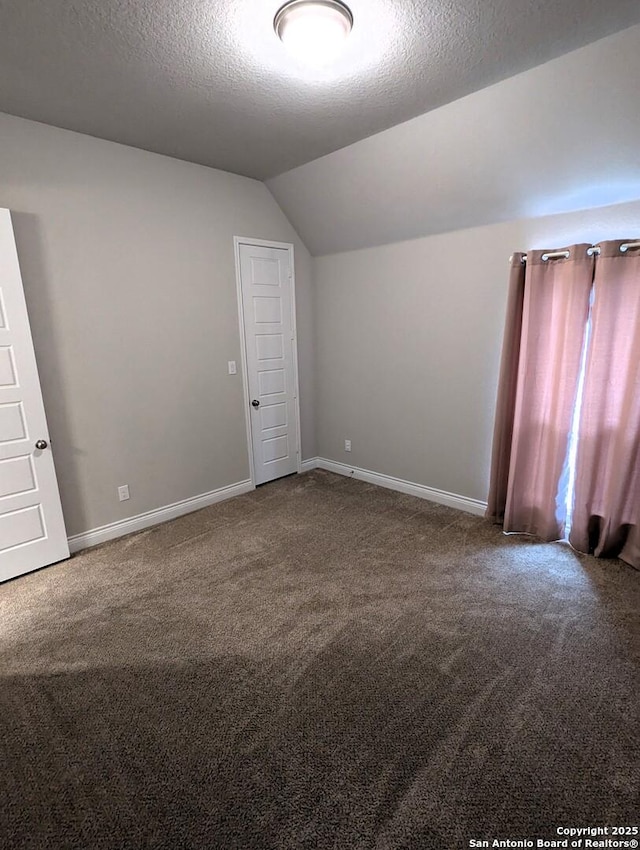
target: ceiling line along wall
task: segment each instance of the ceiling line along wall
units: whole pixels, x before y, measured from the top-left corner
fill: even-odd
[[[640,235],[640,112],[636,108],[636,80],[640,74],[640,26],[636,26],[270,180],[266,183],[313,252],[316,337],[316,417],[318,456],[481,501],[486,499],[495,398],[506,299],[507,259],[514,250]],[[344,439],[352,440],[352,452],[344,452]]]
[[[640,24],[397,126],[267,181],[269,188],[313,255],[324,255],[487,224],[570,211],[640,199],[640,160],[637,141],[640,136],[637,81],[640,77]]]

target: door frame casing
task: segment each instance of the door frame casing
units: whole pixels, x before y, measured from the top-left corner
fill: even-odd
[[[301,424],[299,400],[299,377],[296,312],[294,249],[293,243],[286,243],[249,237],[234,236],[234,249],[239,330],[240,340],[241,369],[243,385],[244,407],[248,456],[251,486],[256,489],[253,449],[253,439],[250,407],[247,351],[244,316],[244,307],[240,261],[240,249],[242,245],[248,245],[267,248],[283,249],[288,252],[290,273],[292,353],[294,389],[295,395],[294,401],[296,440],[296,472],[301,473]]]

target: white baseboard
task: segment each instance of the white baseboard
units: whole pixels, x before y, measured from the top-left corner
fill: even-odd
[[[73,553],[81,550],[133,532],[139,531],[149,527],[172,519],[253,490],[254,486],[249,479],[235,484],[224,487],[128,518],[111,523],[95,529],[72,536],[68,538],[70,552]]]
[[[441,504],[480,516],[484,515],[487,507],[487,503],[467,497],[386,475],[318,457],[303,463],[303,471],[318,468],[363,481]]]
[[[100,527],[68,538],[69,548],[71,553],[150,527],[250,491],[254,489],[252,482],[247,480],[187,499]],[[319,468],[341,475],[370,483],[478,515],[484,515],[487,505],[483,502],[423,485],[319,457],[301,461],[301,472],[307,472]]]

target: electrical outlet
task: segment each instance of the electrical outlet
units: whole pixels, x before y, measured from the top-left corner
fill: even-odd
[[[352,449],[351,440],[347,439],[345,439],[344,444],[344,450],[347,452],[351,452]]]
[[[123,485],[118,487],[118,497],[120,501],[124,501],[130,499],[129,486],[127,485]]]
[[[237,374],[237,370],[236,361],[228,361],[228,373],[229,375],[233,375]]]

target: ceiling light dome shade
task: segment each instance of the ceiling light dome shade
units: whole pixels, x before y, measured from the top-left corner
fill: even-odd
[[[337,56],[353,26],[353,16],[348,7],[338,0],[292,0],[282,7],[275,16],[274,27],[276,33],[290,53],[306,64],[317,66],[325,65]]]

